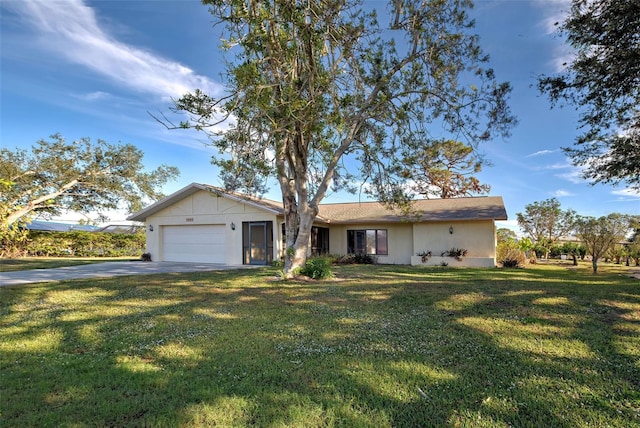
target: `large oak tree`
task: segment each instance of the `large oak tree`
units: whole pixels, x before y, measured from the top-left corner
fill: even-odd
[[[640,2],[636,0],[573,0],[569,16],[564,22],[558,24],[560,32],[575,51],[575,58],[570,61],[562,73],[552,76],[541,76],[538,85],[539,89],[548,95],[553,104],[566,103],[576,107],[579,111],[581,132],[573,147],[565,149],[575,164],[584,167],[584,177],[595,182],[614,183],[628,183],[632,188],[640,189],[640,33]]]
[[[483,66],[489,60],[480,50],[478,37],[472,33],[473,22],[467,14],[472,2],[468,0],[393,0],[382,10],[371,9],[382,4],[349,0],[204,0],[222,31],[222,47],[226,53],[226,96],[216,98],[200,91],[187,94],[175,102],[173,109],[188,116],[178,127],[195,128],[211,134],[211,142],[221,153],[212,160],[220,168],[225,187],[255,194],[264,194],[268,178],[275,178],[279,184],[284,204],[286,239],[285,275],[290,276],[294,268],[305,263],[312,224],[318,212],[318,207],[328,191],[361,187],[382,202],[397,206],[406,200],[406,182],[413,178],[404,166],[403,155],[418,150],[429,141],[447,136],[475,145],[499,135],[506,136],[515,122],[506,102],[511,89],[509,84],[497,82],[492,70]],[[233,124],[225,133],[217,133],[216,126],[226,120]]]
[[[169,180],[176,178],[179,173],[177,168],[163,165],[152,171],[145,171],[142,161],[143,153],[132,144],[110,144],[102,140],[93,143],[88,137],[68,143],[60,134],[55,134],[48,140],[39,140],[30,151],[19,149],[12,151],[7,148],[0,148],[0,228],[6,229],[17,221],[35,214],[59,214],[63,209],[85,213],[107,209],[125,208],[134,211],[141,209],[143,203],[161,198],[160,188]]]

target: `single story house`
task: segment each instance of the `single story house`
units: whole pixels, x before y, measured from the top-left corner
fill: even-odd
[[[377,202],[339,203],[322,204],[312,230],[309,254],[371,254],[381,264],[418,264],[493,267],[496,263],[496,220],[507,220],[507,214],[501,197],[464,197],[466,198],[416,200],[414,207],[421,216],[411,218],[390,210]],[[283,206],[281,202],[251,197],[204,184],[193,183],[127,218],[145,223],[147,251],[155,261],[201,262],[237,265],[248,264],[268,264],[284,255],[285,247]],[[466,255],[459,260],[440,255],[451,249],[466,249]],[[431,257],[421,257],[429,251]]]

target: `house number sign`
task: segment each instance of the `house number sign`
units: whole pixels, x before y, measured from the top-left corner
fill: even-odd
[[[194,218],[192,217],[187,217],[186,220],[186,222],[194,222]]]

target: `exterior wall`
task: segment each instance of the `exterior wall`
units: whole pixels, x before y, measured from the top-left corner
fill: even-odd
[[[386,229],[388,234],[388,256],[376,255],[378,263],[387,264],[422,264],[421,257],[417,257],[417,253],[423,251],[431,251],[434,257],[430,258],[429,264],[440,265],[443,261],[452,266],[495,267],[495,249],[496,245],[495,226],[492,220],[482,221],[424,223],[365,224],[335,225],[330,225],[330,253],[335,254],[347,254],[347,230],[368,229]],[[461,248],[469,250],[462,262],[450,257],[440,257],[441,253],[452,248]],[[453,227],[453,233],[449,232],[449,227]]]
[[[415,224],[413,235],[415,250],[410,264],[422,264],[421,257],[416,255],[420,252],[431,251],[432,256],[426,264],[433,265],[438,265],[443,262],[447,263],[452,266],[494,267],[496,254],[496,239],[495,224],[492,220],[484,221],[448,222]],[[452,248],[467,249],[467,254],[461,262],[449,257],[440,258],[441,253]],[[453,227],[453,234],[448,230]]]
[[[412,228],[412,224],[406,223],[378,224],[368,224],[331,225],[329,235],[330,254],[347,254],[347,230],[378,229],[386,229],[387,233],[388,255],[375,255],[377,262],[383,264],[410,264],[412,255],[414,255],[413,247]]]
[[[389,254],[385,256],[376,256],[378,263],[391,264],[422,264],[421,257],[416,257],[418,252],[429,251],[433,254],[429,264],[439,264],[444,261],[453,266],[495,266],[496,238],[495,226],[492,220],[480,221],[449,222],[429,223],[358,224],[342,225],[331,225],[329,233],[329,251],[333,254],[347,254],[347,230],[368,229],[386,229],[389,249]],[[460,262],[450,257],[439,258],[441,253],[452,248],[462,248],[467,250],[467,256]],[[449,227],[453,227],[453,233],[449,233]]]
[[[417,253],[430,250],[433,256],[427,264],[439,264],[446,260],[451,266],[495,266],[496,238],[494,220],[483,221],[472,221],[417,223],[369,223],[342,225],[317,224],[319,227],[329,227],[329,251],[333,254],[347,254],[347,230],[386,229],[388,240],[388,255],[376,255],[377,262],[384,264],[423,264]],[[154,261],[163,261],[163,227],[170,225],[224,225],[226,249],[225,259],[227,264],[242,265],[242,223],[248,221],[273,221],[273,260],[278,260],[284,253],[282,238],[282,228],[283,218],[253,205],[237,201],[202,190],[197,192],[146,218],[147,234],[147,250]],[[441,253],[452,248],[463,248],[469,251],[461,263],[450,257],[439,258]],[[231,227],[231,223],[235,223],[235,231]],[[453,227],[453,233],[449,232],[449,227]]]
[[[162,234],[164,225],[225,225],[226,235],[226,264],[242,265],[242,222],[249,221],[272,221],[274,228],[274,261],[281,250],[278,227],[280,223],[275,215],[255,207],[204,191],[200,191],[185,198],[147,218],[146,223],[147,228],[146,237],[147,252],[151,253],[152,261],[163,261]],[[231,223],[235,223],[235,231],[231,227]],[[152,226],[154,231],[149,231]]]

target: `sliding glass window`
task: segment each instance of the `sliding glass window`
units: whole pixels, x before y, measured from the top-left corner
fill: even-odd
[[[387,233],[387,229],[367,229],[365,230],[347,230],[347,238],[348,254],[388,255]]]

